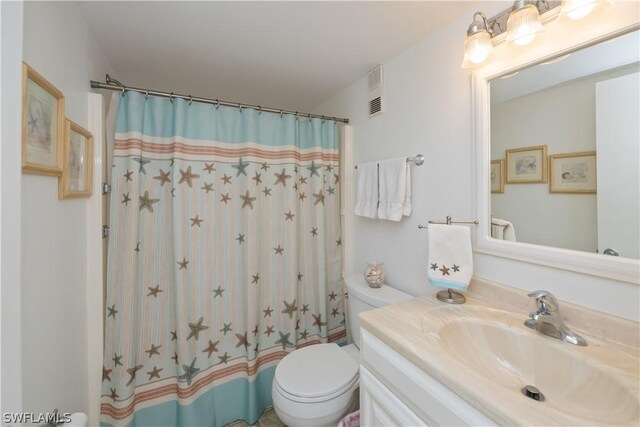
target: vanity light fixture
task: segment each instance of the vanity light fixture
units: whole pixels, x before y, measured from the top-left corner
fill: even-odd
[[[479,11],[474,14],[473,21],[468,28],[464,46],[464,57],[461,68],[470,68],[478,65],[485,61],[490,54],[494,46],[501,44],[505,39],[510,43],[521,46],[531,43],[538,33],[543,30],[543,25],[556,20],[558,16],[565,16],[571,19],[578,19],[586,16],[594,10],[604,5],[610,5],[614,2],[610,0],[516,0],[511,7],[490,18],[486,17],[484,13]]]
[[[515,0],[513,7],[513,11],[511,12],[507,21],[507,40],[517,45],[522,46],[529,44],[542,29],[542,25],[538,8],[538,2],[530,2],[526,0]],[[544,0],[541,4],[546,4],[548,9],[548,3]]]

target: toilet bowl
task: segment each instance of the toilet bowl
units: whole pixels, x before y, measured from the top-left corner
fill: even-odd
[[[272,388],[273,406],[279,418],[289,427],[316,426],[336,426],[341,418],[358,407],[359,395],[359,350],[360,336],[358,318],[360,312],[408,299],[413,297],[388,286],[370,289],[360,274],[346,279],[348,312],[347,325],[354,343],[341,347],[333,343],[315,345],[295,350],[282,359],[276,368]]]

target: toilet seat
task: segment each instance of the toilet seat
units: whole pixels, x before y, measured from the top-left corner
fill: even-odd
[[[314,345],[297,350],[286,356],[277,366],[274,377],[274,385],[283,396],[291,401],[305,403],[320,402],[333,399],[351,389],[359,380],[359,364],[335,343]]]

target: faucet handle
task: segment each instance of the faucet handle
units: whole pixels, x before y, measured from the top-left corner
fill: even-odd
[[[536,290],[528,294],[528,297],[535,298],[536,302],[536,306],[538,307],[540,313],[549,313],[557,311],[559,309],[559,305],[558,301],[550,292],[543,290]]]

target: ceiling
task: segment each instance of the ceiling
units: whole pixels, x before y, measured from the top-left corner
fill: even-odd
[[[286,109],[303,112],[312,109],[367,73],[371,68],[386,61],[415,44],[431,32],[445,25],[461,14],[471,11],[473,2],[460,1],[388,2],[353,1],[311,2],[230,1],[224,2],[118,2],[101,1],[79,3],[89,25],[115,73],[113,77],[130,86]],[[93,78],[104,82],[104,75]]]

